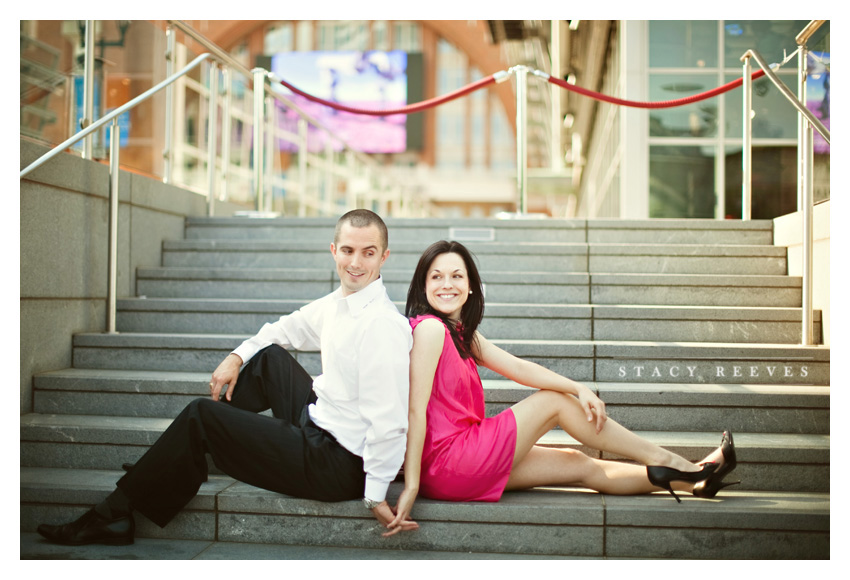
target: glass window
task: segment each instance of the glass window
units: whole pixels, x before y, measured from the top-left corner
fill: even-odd
[[[747,50],[754,49],[762,55],[768,63],[778,63],[783,61],[786,54],[791,55],[797,48],[795,39],[797,34],[808,24],[809,20],[725,20],[724,25],[724,67],[740,67],[742,64],[740,59]]]
[[[372,22],[372,44],[371,48],[375,50],[390,50],[389,37],[389,31],[388,22],[385,20],[377,20]]]
[[[669,67],[684,67],[691,68],[716,67],[718,50],[717,41],[717,21],[671,21],[649,21],[649,36],[651,40],[649,47],[649,66],[654,68]]]
[[[393,24],[393,44],[395,49],[411,52],[422,50],[422,47],[419,24],[415,22],[401,21],[395,21]]]
[[[762,77],[753,83],[752,105],[754,113],[752,120],[753,138],[797,139],[797,112],[769,79]],[[742,138],[743,89],[739,88],[728,92],[724,95],[726,111],[726,137]],[[782,74],[778,77],[796,94],[796,74],[787,75]],[[741,76],[729,75],[725,82],[733,81]]]
[[[715,156],[713,147],[685,146],[650,146],[649,184],[650,188],[649,218],[713,218],[715,209]]]
[[[264,41],[264,55],[272,55],[277,53],[293,51],[293,27],[289,21],[284,23],[278,23],[271,26],[266,30]]]
[[[301,20],[296,23],[296,50],[303,52],[308,52],[314,50],[313,21]]]
[[[754,147],[752,153],[752,219],[769,219],[795,212],[797,208],[797,155],[795,145],[785,147]],[[727,219],[740,219],[742,204],[742,166],[741,147],[731,147],[726,149],[725,179],[725,211]]]
[[[650,109],[650,137],[712,137],[717,135],[717,126],[718,104],[717,97],[688,105],[666,108]],[[717,74],[651,74],[649,80],[649,100],[653,102],[676,100],[716,88],[717,84]]]

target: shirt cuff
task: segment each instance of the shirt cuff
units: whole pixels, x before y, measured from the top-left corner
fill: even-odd
[[[376,480],[367,474],[366,479],[364,493],[364,497],[376,501],[383,501],[386,499],[389,483]]]

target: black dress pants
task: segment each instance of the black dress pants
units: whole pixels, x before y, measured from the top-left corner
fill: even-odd
[[[210,455],[215,465],[231,477],[254,486],[292,496],[325,501],[339,501],[363,497],[365,482],[362,458],[343,448],[331,434],[315,425],[309,418],[306,407],[316,400],[311,377],[285,349],[273,344],[251,358],[241,371],[230,402],[199,398],[185,408],[156,442],[117,483],[133,507],[162,528],[193,498],[208,475],[206,454]],[[271,408],[274,418],[257,414]]]

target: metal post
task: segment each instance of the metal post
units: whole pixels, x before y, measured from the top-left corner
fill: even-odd
[[[207,167],[208,180],[207,197],[207,212],[210,217],[214,215],[216,175],[217,133],[218,101],[218,67],[214,61],[210,61],[208,66],[209,82],[209,102],[208,117],[207,144],[208,148]]]
[[[307,165],[308,145],[308,122],[304,119],[299,117],[298,124],[298,139],[299,143],[298,162],[298,178],[299,182],[298,193],[298,214],[300,218],[306,216],[305,207],[305,200],[307,195],[308,185]]]
[[[564,168],[564,157],[561,151],[561,134],[563,122],[561,118],[561,89],[552,83],[550,89],[551,98],[550,135],[551,142],[550,153],[550,167],[552,171],[558,171]],[[555,78],[561,79],[560,32],[561,21],[552,19],[551,24],[550,59],[550,74]]]
[[[265,201],[263,211],[270,212],[273,210],[274,181],[274,155],[276,152],[274,145],[276,142],[276,117],[277,109],[274,98],[270,95],[267,95],[265,104],[266,110],[265,145],[265,191],[264,195]]]
[[[117,116],[110,125],[110,143],[109,172],[110,182],[109,189],[108,276],[107,303],[107,333],[116,333],[117,302],[118,220],[119,194],[119,180],[120,130]]]
[[[263,176],[264,146],[263,132],[264,128],[264,91],[266,71],[260,67],[252,69],[253,79],[253,185],[257,211],[263,211],[265,206]]]
[[[324,185],[325,191],[323,207],[323,213],[329,216],[333,214],[333,197],[336,185],[334,170],[334,154],[332,137],[328,136],[325,147],[325,159],[326,163],[325,172],[325,183]]]
[[[165,90],[165,140],[163,154],[164,161],[163,182],[167,184],[172,182],[173,164],[173,153],[174,131],[173,113],[174,103],[174,87],[170,83]],[[170,78],[174,71],[175,61],[176,56],[175,53],[176,34],[172,26],[169,25],[166,30],[166,78]]]
[[[516,122],[517,142],[517,185],[519,197],[518,211],[521,215],[527,213],[527,109],[526,105],[527,81],[527,67],[518,65],[515,69],[516,75],[516,90],[517,112]]]
[[[750,57],[746,54],[743,58],[743,136],[742,159],[742,220],[747,221],[751,219],[752,211],[752,82]]]
[[[814,345],[813,302],[813,139],[813,127],[798,111],[799,140],[798,153],[799,161],[798,184],[799,200],[802,207],[802,318],[801,341],[803,345]],[[798,55],[798,98],[802,104],[806,104],[807,50],[806,45],[801,45]]]
[[[222,67],[222,78],[224,85],[224,101],[222,109],[221,163],[221,183],[219,199],[223,201],[228,200],[228,180],[230,160],[231,136],[231,122],[232,93],[231,70],[227,67]]]
[[[87,20],[85,26],[84,67],[83,110],[83,118],[80,122],[80,129],[84,129],[94,122],[94,71],[95,67],[94,58],[94,38],[95,20]],[[92,159],[92,135],[89,135],[84,138],[82,155],[83,159]]]

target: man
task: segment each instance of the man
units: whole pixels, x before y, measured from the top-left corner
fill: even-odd
[[[163,528],[194,496],[207,477],[206,452],[218,468],[234,478],[265,489],[294,496],[333,502],[360,498],[384,527],[395,518],[386,501],[387,489],[403,462],[406,440],[409,381],[409,352],[413,344],[409,324],[389,299],[379,273],[389,254],[387,229],[380,217],[368,210],[352,210],[339,219],[330,249],[342,284],[336,291],[263,328],[228,355],[213,373],[209,384],[210,396],[190,402],[159,439],[117,483],[116,491],[80,518],[66,525],[39,525],[39,534],[54,542],[69,545],[100,543],[125,545],[134,542],[134,508]],[[314,380],[287,352],[287,348],[321,351],[323,374]],[[417,529],[417,523],[407,520],[402,529]],[[274,418],[257,414],[271,408]]]

